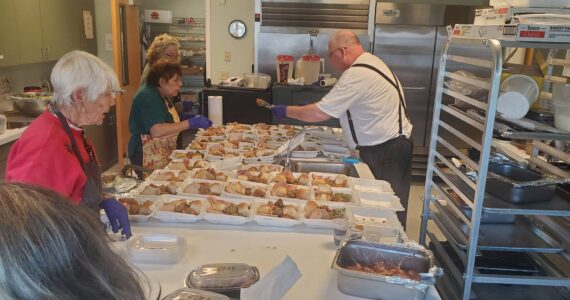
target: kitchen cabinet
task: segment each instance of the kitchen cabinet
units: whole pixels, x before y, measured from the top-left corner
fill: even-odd
[[[19,63],[20,58],[19,53],[17,37],[14,33],[17,32],[15,10],[15,0],[0,0],[0,67],[13,65]]]
[[[86,40],[84,31],[82,10],[87,10],[94,11],[94,5],[93,0],[24,0],[22,1],[15,1],[15,13],[20,59],[19,63],[23,64],[57,60],[66,53],[72,50],[85,50],[95,54],[96,44],[94,39],[90,40]]]

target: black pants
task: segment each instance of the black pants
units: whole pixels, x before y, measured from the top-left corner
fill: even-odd
[[[400,199],[405,211],[397,212],[399,220],[405,228],[411,179],[412,156],[413,148],[413,140],[401,136],[381,144],[373,146],[362,146],[358,147],[362,161],[368,164],[374,176],[377,180],[384,180],[390,183],[395,193]]]

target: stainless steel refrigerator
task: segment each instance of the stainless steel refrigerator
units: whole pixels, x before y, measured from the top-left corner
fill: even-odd
[[[402,83],[409,114],[413,125],[414,153],[419,154],[425,154],[429,146],[432,114],[436,80],[441,52],[447,37],[446,25],[457,23],[467,23],[473,21],[475,6],[467,6],[406,3],[378,2],[376,4],[373,53],[387,63]]]

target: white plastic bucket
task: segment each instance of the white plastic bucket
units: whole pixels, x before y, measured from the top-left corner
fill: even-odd
[[[295,78],[297,79],[301,77],[305,78],[305,85],[311,85],[318,81],[320,72],[321,60],[318,55],[314,55],[306,54],[301,57],[296,63],[295,70]]]
[[[539,87],[535,80],[528,76],[520,74],[512,75],[504,80],[500,87],[501,93],[498,99],[497,106],[497,112],[501,113],[503,117],[510,119],[519,119],[525,116],[528,112],[531,106],[537,99],[539,95]]]

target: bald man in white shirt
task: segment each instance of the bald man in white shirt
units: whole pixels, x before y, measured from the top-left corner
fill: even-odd
[[[413,144],[411,138],[412,126],[407,115],[403,90],[398,80],[385,63],[377,57],[365,51],[354,33],[348,30],[339,30],[330,38],[328,46],[329,61],[343,73],[336,85],[319,102],[302,106],[274,106],[273,115],[278,119],[287,117],[307,122],[320,122],[333,118],[338,118],[347,142],[350,148],[359,150],[361,159],[369,165],[376,179],[389,181],[407,211],[407,206],[410,186]],[[406,211],[397,214],[404,227],[406,223]]]

